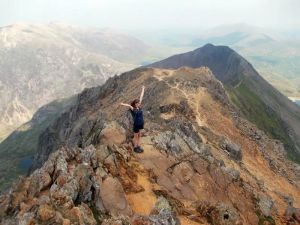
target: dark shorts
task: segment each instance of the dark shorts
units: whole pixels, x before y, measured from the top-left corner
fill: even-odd
[[[134,124],[133,127],[133,132],[136,133],[140,133],[138,132],[142,129],[144,129],[144,124]]]

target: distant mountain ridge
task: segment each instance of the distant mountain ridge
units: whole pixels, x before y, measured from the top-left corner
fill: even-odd
[[[109,57],[114,55],[116,59],[121,53],[126,55],[133,45],[137,46],[136,52],[140,52],[144,45],[140,44],[142,47],[138,49],[139,41],[128,36],[117,34],[109,31],[83,29],[68,25],[52,23],[48,24],[24,24],[20,23],[0,28],[0,141],[9,133],[22,124],[28,121],[36,110],[43,105],[48,103],[53,100],[73,95],[83,90],[84,88],[102,84],[107,78],[136,67],[133,64],[120,62]],[[89,42],[94,37],[94,43]],[[101,45],[103,49],[99,49]]]
[[[149,65],[149,67],[162,68],[178,68],[184,66],[195,68],[202,66],[206,66],[210,68],[215,75],[225,86],[232,100],[239,108],[245,117],[255,124],[274,138],[280,139],[284,143],[290,158],[299,162],[300,150],[300,108],[283,95],[261,77],[249,62],[247,62],[244,58],[228,47],[224,46],[216,46],[208,44],[193,51],[173,56],[166,59]]]
[[[255,66],[256,70],[270,83],[288,97],[300,97],[300,46],[300,41],[295,34],[292,36],[285,32],[256,27],[245,24],[234,24],[232,25],[226,25],[206,30],[200,33],[191,41],[190,46],[194,48],[201,46],[207,43],[211,43],[215,45],[225,45],[230,47],[239,53]]]
[[[206,29],[200,29],[166,30],[160,30],[149,32],[144,32],[144,35],[140,36],[143,40],[155,41],[166,46],[181,48],[177,53],[187,52],[209,43],[216,45],[223,45],[228,46],[236,51],[249,61],[264,78],[281,92],[288,97],[295,97],[300,98],[300,46],[299,31],[290,32],[253,26],[243,23],[239,24],[228,24]],[[175,53],[168,55],[174,55]]]

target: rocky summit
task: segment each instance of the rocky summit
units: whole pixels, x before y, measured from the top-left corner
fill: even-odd
[[[78,96],[75,104],[46,129],[39,139],[39,144],[30,176],[21,179],[14,184],[9,191],[0,197],[0,223],[4,225],[19,224],[78,224],[82,225],[103,224],[214,224],[219,225],[300,224],[300,167],[287,159],[283,144],[277,140],[271,139],[254,125],[241,117],[231,102],[221,82],[217,80],[207,66],[195,69],[184,67],[175,70],[146,68],[137,69],[109,79],[103,86],[86,89]],[[145,120],[145,131],[142,138],[143,154],[137,154],[132,152],[132,124],[130,112],[120,106],[120,102],[128,102],[139,96],[142,84],[146,86],[143,104]]]

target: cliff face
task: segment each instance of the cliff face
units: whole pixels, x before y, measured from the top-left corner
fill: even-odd
[[[300,222],[299,217],[300,197],[299,168],[287,160],[283,146],[280,142],[269,138],[252,124],[241,118],[230,102],[223,86],[206,67],[194,69],[184,67],[176,70],[158,69],[138,69],[110,79],[103,86],[84,90],[78,97],[76,104],[47,129],[39,139],[39,148],[35,157],[31,175],[13,185],[10,192],[0,197],[0,210],[1,224],[175,224],[296,224]],[[136,155],[132,151],[130,114],[118,103],[132,100],[138,96],[142,85],[147,85],[143,105],[146,123],[142,143],[145,153]]]

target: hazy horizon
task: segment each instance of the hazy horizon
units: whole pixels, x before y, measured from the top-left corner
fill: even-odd
[[[221,0],[190,0],[186,1],[180,0],[167,1],[149,0],[140,1],[136,0],[73,0],[75,1],[67,0],[63,1],[53,0],[30,0],[26,1],[14,0],[7,2],[2,1],[2,6],[0,10],[0,26],[5,26],[19,22],[34,23],[46,23],[55,21],[64,22],[76,25],[95,27],[106,27],[125,30],[136,29],[167,29],[174,30],[205,29],[227,24],[247,24],[264,28],[280,30],[300,30],[300,20],[298,14],[298,10],[300,7],[300,1],[294,0],[248,0],[244,1],[234,0],[229,0],[225,2]]]

